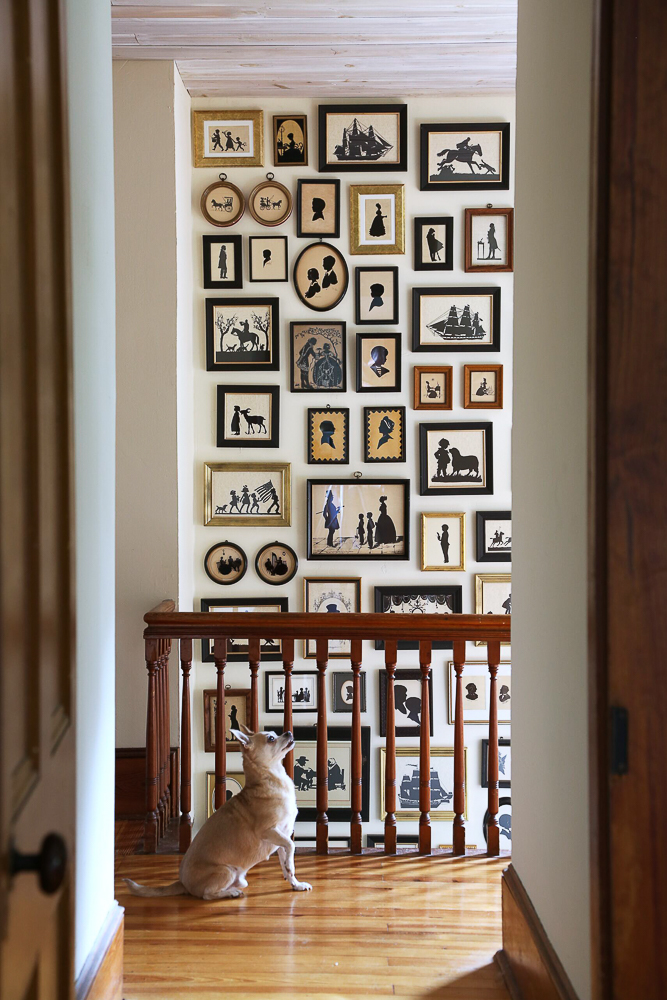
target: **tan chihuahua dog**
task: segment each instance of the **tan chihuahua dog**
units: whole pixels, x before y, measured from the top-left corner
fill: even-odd
[[[244,896],[242,890],[247,886],[246,873],[259,862],[267,859],[277,850],[283,875],[295,891],[311,890],[312,886],[306,882],[299,882],[295,876],[293,832],[297,809],[294,784],[285,771],[281,761],[296,743],[289,730],[277,738],[273,732],[254,733],[242,725],[243,731],[231,731],[242,747],[243,767],[246,779],[245,787],[221,806],[204,824],[192,842],[181,862],[178,881],[162,887],[147,887],[128,879],[124,880],[134,895],[149,897],[189,894],[207,900]]]

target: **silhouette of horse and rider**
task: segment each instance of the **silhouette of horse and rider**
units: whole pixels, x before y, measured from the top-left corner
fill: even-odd
[[[438,174],[454,174],[452,163],[457,161],[468,165],[471,174],[475,175],[475,169],[481,173],[484,171],[488,174],[497,174],[496,170],[483,160],[481,146],[477,144],[470,145],[470,136],[456,144],[456,148],[445,148],[437,153],[437,157],[442,158],[438,163]],[[479,156],[479,161],[474,160],[475,155]]]

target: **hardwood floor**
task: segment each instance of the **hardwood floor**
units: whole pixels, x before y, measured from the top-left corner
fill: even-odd
[[[129,895],[120,879],[123,875],[148,884],[164,884],[177,878],[179,856],[117,856],[116,898],[125,909],[125,1000],[151,997],[161,1000],[206,1000],[223,995],[239,1000],[297,997],[303,1000],[358,1000],[365,995],[380,1000],[398,997],[431,1000],[510,1000],[491,956],[501,945],[500,875],[509,857],[490,860],[479,854],[458,860],[443,854],[428,858],[409,853],[394,857],[297,854],[296,876],[313,884],[313,892],[293,893],[283,880],[276,857],[250,871],[244,899],[205,902],[187,897],[144,899]]]

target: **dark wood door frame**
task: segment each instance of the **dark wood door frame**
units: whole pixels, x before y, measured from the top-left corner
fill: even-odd
[[[593,917],[593,994],[596,1000],[658,1000],[667,996],[667,852],[664,848],[667,813],[665,778],[667,759],[667,517],[667,283],[667,12],[665,0],[599,0],[595,72],[593,221],[590,416],[590,696],[592,909]]]

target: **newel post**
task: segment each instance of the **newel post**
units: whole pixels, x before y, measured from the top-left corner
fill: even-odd
[[[420,785],[419,804],[420,810],[419,833],[419,854],[431,854],[431,824],[430,817],[431,795],[430,734],[430,718],[429,679],[431,667],[431,640],[420,640],[419,648],[421,679],[421,713],[420,736]]]
[[[351,664],[353,676],[353,696],[352,719],[351,752],[351,854],[362,854],[362,761],[361,738],[361,678],[360,674],[362,662],[362,641],[354,638],[351,642]]]
[[[159,813],[158,808],[158,723],[157,686],[158,656],[157,639],[145,639],[145,657],[148,676],[146,739],[146,814],[144,841],[144,853],[156,853],[158,844]]]
[[[190,845],[192,834],[193,819],[192,815],[191,776],[191,710],[190,687],[190,674],[192,663],[192,639],[180,639],[180,660],[182,675],[181,741],[181,782],[180,800],[181,810],[179,828],[179,852],[184,853]]]
[[[456,681],[455,708],[454,724],[455,728],[454,739],[454,790],[453,855],[465,855],[465,824],[464,820],[466,791],[465,786],[463,691],[462,677],[465,661],[465,640],[453,640],[453,658]]]

